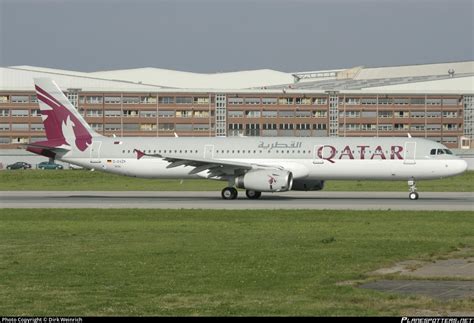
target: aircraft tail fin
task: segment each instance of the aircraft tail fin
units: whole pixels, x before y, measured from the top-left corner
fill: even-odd
[[[56,83],[49,78],[34,78],[36,92],[48,142],[54,143],[58,147],[69,147],[75,150],[85,151],[92,143],[93,137],[101,136],[91,128],[64,94]]]

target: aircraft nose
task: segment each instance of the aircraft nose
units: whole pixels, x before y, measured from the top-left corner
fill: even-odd
[[[453,161],[452,170],[455,174],[460,174],[466,171],[468,166],[467,162],[466,161],[462,159],[458,159],[458,160]]]

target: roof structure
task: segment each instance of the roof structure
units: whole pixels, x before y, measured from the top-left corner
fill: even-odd
[[[223,91],[287,91],[322,92],[327,91],[394,92],[451,93],[474,94],[474,61],[445,63],[386,67],[366,68],[362,66],[343,69],[289,73],[267,69],[221,73],[195,73],[148,67],[132,69],[91,72],[90,73],[38,67],[28,66],[17,66],[0,68],[0,90],[33,90],[33,77],[52,77],[62,89],[79,88],[85,91],[103,91],[154,92],[174,90],[178,92]]]

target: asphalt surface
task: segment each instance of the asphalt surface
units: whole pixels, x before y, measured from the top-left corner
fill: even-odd
[[[444,300],[457,299],[474,298],[474,281],[449,281],[427,280],[384,280],[367,283],[361,286],[361,288],[372,289],[385,292],[402,294],[407,295],[421,295]]]
[[[106,192],[100,191],[5,191],[0,193],[0,208],[146,208],[169,209],[340,209],[363,210],[421,210],[474,211],[474,192],[419,192],[421,198],[415,201],[408,200],[408,193],[400,192],[303,192],[269,193],[263,193],[259,200],[248,200],[243,191],[239,191],[239,197],[235,200],[222,200],[220,191],[178,191],[145,192],[133,191]]]

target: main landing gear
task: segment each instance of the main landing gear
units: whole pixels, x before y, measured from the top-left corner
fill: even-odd
[[[227,187],[223,189],[221,193],[222,198],[228,200],[236,199],[238,195],[237,189],[236,189],[233,187]]]
[[[238,190],[233,187],[227,187],[222,190],[221,195],[223,199],[227,200],[231,200],[236,199],[238,195]],[[257,199],[261,197],[261,192],[252,190],[246,190],[246,196],[250,199]]]
[[[416,190],[416,184],[414,178],[410,179],[412,180],[408,180],[409,190],[409,199],[412,200],[417,200],[419,197],[419,195]]]
[[[246,196],[250,199],[257,199],[261,197],[261,192],[252,190],[246,190]]]

